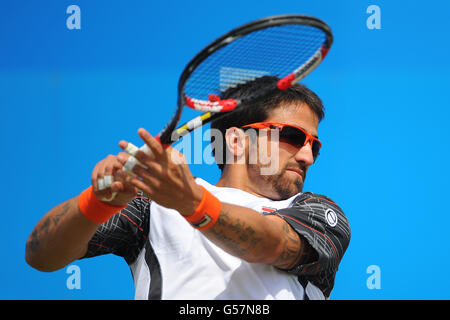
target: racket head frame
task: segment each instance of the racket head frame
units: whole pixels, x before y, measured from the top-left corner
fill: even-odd
[[[232,110],[259,96],[264,95],[273,90],[284,90],[302,79],[314,69],[322,60],[325,57],[333,42],[333,37],[331,29],[325,22],[318,18],[306,15],[294,14],[286,14],[262,18],[243,25],[232,30],[215,40],[198,53],[185,67],[178,81],[178,88],[177,107],[175,113],[170,121],[157,137],[162,142],[163,146],[167,146],[177,141],[187,134],[199,127],[223,116],[227,112],[217,112],[207,111],[203,114],[175,129],[181,117],[182,111],[185,105],[201,111],[201,104],[208,105],[207,101],[197,101],[197,108],[190,97],[186,97],[184,93],[185,84],[191,75],[202,62],[215,52],[238,38],[255,31],[271,27],[292,24],[297,24],[315,27],[323,31],[326,38],[319,51],[306,63],[289,75],[281,79],[277,87],[267,89],[267,92],[260,92],[255,94],[255,97],[250,97],[246,99],[248,101],[235,101],[231,103],[225,100],[213,101],[215,105]],[[283,85],[281,80],[285,80]]]

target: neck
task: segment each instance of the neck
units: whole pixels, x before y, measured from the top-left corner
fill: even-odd
[[[248,171],[245,165],[227,165],[223,170],[221,177],[215,186],[219,187],[223,187],[234,188],[239,189],[259,197],[264,197],[264,195],[258,192],[258,189],[254,187],[249,176],[248,175]]]

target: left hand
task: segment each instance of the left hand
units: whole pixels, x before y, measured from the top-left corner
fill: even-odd
[[[190,171],[186,161],[184,155],[171,147],[164,149],[162,145],[144,129],[139,129],[138,134],[149,148],[153,154],[148,154],[140,150],[133,156],[148,168],[145,168],[139,165],[135,165],[132,171],[136,176],[136,178],[122,171],[119,174],[136,187],[144,192],[150,199],[167,208],[175,209],[185,216],[191,215],[195,210],[202,199],[203,191],[200,186],[196,183]],[[129,154],[120,152],[117,158],[124,165],[130,156]],[[128,141],[120,141],[119,145],[124,151],[128,145]]]

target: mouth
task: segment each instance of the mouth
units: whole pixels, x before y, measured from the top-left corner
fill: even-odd
[[[301,178],[302,180],[303,181],[304,181],[304,177],[305,175],[304,171],[298,168],[289,168],[285,170],[288,171],[293,172],[296,176]]]

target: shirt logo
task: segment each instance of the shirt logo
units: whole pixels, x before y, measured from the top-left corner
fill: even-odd
[[[327,209],[325,213],[325,218],[329,226],[334,227],[337,225],[338,219],[337,214],[331,209]]]
[[[263,214],[269,214],[274,212],[277,210],[274,208],[266,207],[262,207],[262,209],[261,210]]]

